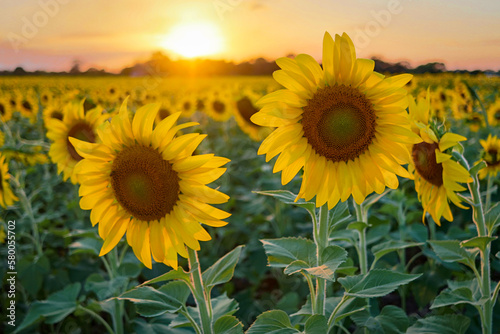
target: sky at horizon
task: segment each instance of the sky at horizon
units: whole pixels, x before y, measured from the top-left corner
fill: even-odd
[[[11,70],[20,65],[27,70],[68,71],[76,59],[80,62],[82,69],[93,67],[114,71],[146,59],[155,51],[162,51],[174,59],[187,55],[201,54],[205,50],[204,58],[221,59],[238,62],[261,57],[271,60],[290,54],[308,53],[321,62],[322,41],[325,30],[333,35],[345,32],[353,39],[358,57],[365,58],[376,56],[390,62],[407,61],[413,66],[436,61],[445,63],[448,69],[485,70],[500,70],[500,1],[486,0],[433,1],[429,0],[357,0],[353,1],[301,0],[127,0],[115,1],[85,0],[2,0],[0,6],[0,70]]]

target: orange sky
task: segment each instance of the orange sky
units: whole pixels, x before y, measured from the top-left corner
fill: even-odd
[[[458,0],[452,1],[412,0],[357,0],[351,1],[329,0],[149,0],[138,1],[128,0],[112,1],[86,0],[0,0],[0,70],[22,66],[28,70],[44,69],[57,71],[68,70],[75,58],[81,62],[84,69],[92,66],[116,71],[139,60],[145,60],[154,50],[163,50],[173,58],[180,57],[179,53],[195,54],[207,49],[205,57],[238,61],[259,57],[273,59],[292,53],[308,53],[320,61],[323,33],[328,30],[331,34],[347,32],[353,40],[359,57],[379,56],[389,61],[407,60],[414,66],[431,61],[444,61],[448,69],[487,69],[500,70],[500,1],[486,0]],[[192,33],[193,29],[200,31],[201,40]],[[214,30],[216,35],[203,35],[208,30]]]

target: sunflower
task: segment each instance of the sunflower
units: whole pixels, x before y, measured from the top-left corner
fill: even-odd
[[[487,112],[489,124],[491,126],[500,126],[500,97],[496,99],[495,103],[494,103],[489,107]]]
[[[8,98],[5,96],[0,96],[0,120],[4,122],[5,122],[9,121],[12,117],[12,107],[10,103]]]
[[[38,100],[34,91],[28,89],[23,96],[19,98],[17,105],[18,109],[24,117],[28,118],[33,125],[36,121],[39,109],[39,105]]]
[[[280,154],[274,166],[274,172],[282,171],[282,183],[286,184],[304,167],[304,172],[298,198],[309,200],[316,196],[316,206],[327,203],[330,209],[340,200],[344,201],[352,195],[356,203],[362,203],[367,195],[373,192],[382,193],[386,186],[395,190],[398,185],[397,175],[409,177],[408,171],[400,165],[410,162],[411,158],[407,145],[422,141],[411,130],[406,108],[408,103],[405,85],[412,77],[409,73],[387,78],[374,71],[374,60],[357,59],[353,43],[347,34],[337,35],[335,42],[329,34],[325,33],[323,44],[323,70],[310,55],[300,54],[295,59],[279,58],[276,62],[282,70],[275,71],[273,77],[286,88],[266,95],[257,102],[263,108],[250,119],[259,126],[279,127],[265,139],[259,149],[258,154],[266,154],[267,161]]]
[[[481,153],[481,160],[486,162],[487,166],[479,171],[479,175],[480,179],[484,179],[487,176],[496,177],[496,176],[500,170],[500,140],[497,136],[493,136],[489,133],[487,140],[480,140],[480,143],[483,149]]]
[[[412,130],[422,138],[423,142],[411,146],[412,160],[408,168],[414,180],[417,193],[424,210],[422,219],[424,223],[426,212],[429,212],[436,224],[440,225],[440,218],[442,217],[451,222],[453,218],[449,204],[449,200],[461,208],[465,209],[456,193],[467,189],[458,184],[472,182],[468,171],[451,157],[448,151],[460,142],[468,138],[448,132],[441,135],[434,124],[429,119],[429,93],[426,99],[420,99],[417,104],[412,96],[408,96],[410,117],[412,121]]]
[[[260,141],[268,135],[270,131],[270,127],[263,127],[255,124],[249,119],[260,110],[255,106],[256,102],[259,98],[259,96],[253,92],[248,90],[237,99],[236,103],[235,114],[234,112],[235,119],[241,130],[248,135],[251,139],[256,141]]]
[[[11,176],[8,172],[8,164],[6,161],[6,157],[0,153],[0,206],[6,209],[9,206],[13,205],[14,202],[19,200],[13,193],[9,183],[9,180]]]
[[[185,245],[195,250],[201,249],[198,241],[206,241],[212,239],[200,223],[217,227],[226,225],[223,220],[231,215],[208,204],[221,204],[228,200],[228,196],[205,185],[219,178],[227,170],[221,167],[230,160],[212,154],[192,155],[196,148],[206,136],[197,133],[175,136],[178,130],[198,124],[192,122],[179,125],[175,124],[181,113],[178,112],[167,117],[153,129],[153,123],[159,110],[159,104],[152,104],[139,108],[131,121],[125,101],[119,112],[110,122],[106,122],[97,132],[102,144],[92,144],[74,139],[70,139],[79,154],[85,158],[75,166],[81,182],[80,192],[80,205],[82,209],[92,210],[90,217],[93,225],[99,223],[99,235],[105,240],[99,255],[104,255],[117,245],[125,233],[128,242],[138,259],[148,267],[152,267],[151,255],[156,262],[161,262],[174,268],[178,266],[177,255],[188,257]]]
[[[194,94],[186,92],[182,94],[178,94],[176,97],[176,102],[177,102],[175,106],[176,110],[178,110],[182,112],[182,116],[188,118],[192,116],[196,111],[197,107],[197,100],[195,95]]]
[[[174,113],[174,110],[171,102],[167,99],[163,98],[160,103],[160,107],[159,112],[158,112],[156,117],[155,124],[160,123],[161,121],[169,116]]]
[[[47,127],[51,119],[57,119],[61,121],[63,120],[63,107],[60,102],[61,101],[52,100],[43,110],[43,117],[45,126]]]
[[[214,120],[218,122],[224,122],[228,120],[232,116],[234,107],[234,102],[228,92],[222,92],[216,91],[209,95],[205,105],[206,106],[205,111],[208,116]]]
[[[52,118],[47,125],[47,137],[53,141],[49,151],[49,155],[53,162],[57,164],[58,169],[58,173],[63,173],[63,180],[65,181],[69,178],[74,185],[78,182],[77,176],[74,172],[74,167],[82,158],[75,150],[68,138],[73,137],[92,143],[96,141],[96,128],[109,116],[101,113],[101,109],[97,108],[84,112],[84,99],[79,103],[72,102],[66,105],[63,110],[63,120]]]

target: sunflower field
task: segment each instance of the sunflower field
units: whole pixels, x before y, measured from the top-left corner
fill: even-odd
[[[333,38],[328,33],[324,36],[322,65],[306,54],[275,60],[280,69],[270,77],[221,77],[205,78],[161,77],[0,77],[0,213],[2,333],[170,333],[174,334],[359,333],[500,333],[500,243],[497,232],[500,225],[500,77],[449,73],[420,75],[376,73],[372,60],[358,58],[348,35]]]

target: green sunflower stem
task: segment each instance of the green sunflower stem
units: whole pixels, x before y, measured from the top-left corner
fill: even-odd
[[[123,301],[115,299],[114,302],[114,307],[112,315],[112,321],[115,334],[124,334],[123,319]],[[110,277],[110,279],[115,279],[118,275],[118,271],[117,252],[115,247],[106,255],[107,261],[103,261]]]
[[[493,185],[493,178],[491,174],[488,174],[487,186],[486,193],[485,207],[484,207],[486,212],[490,207],[491,199],[491,189]]]
[[[317,252],[317,265],[320,266],[321,264],[321,255],[326,247],[328,247],[329,238],[328,227],[328,214],[329,212],[327,204],[324,204],[319,211],[319,216],[317,220],[317,228],[315,228],[314,239],[316,244]],[[316,289],[314,305],[315,314],[325,315],[326,282],[326,280],[322,278],[316,278]],[[311,297],[313,294],[311,290]]]
[[[200,315],[201,323],[203,334],[213,334],[212,323],[211,301],[204,288],[198,256],[197,252],[186,246],[188,253],[188,258],[190,271],[190,275],[193,288],[192,292],[197,304]]]
[[[361,274],[366,274],[368,271],[367,248],[366,239],[366,227],[359,231],[359,237],[358,254]],[[357,204],[353,198],[353,203],[355,208],[357,220],[361,222],[368,223],[367,214],[366,210],[363,208],[363,204]]]
[[[40,240],[40,237],[37,223],[35,219],[31,203],[24,189],[19,182],[14,176],[9,179],[15,184],[16,188],[16,192],[19,197],[19,200],[24,210],[27,214],[29,218],[32,225],[32,229],[33,239],[35,243],[35,249],[38,257],[42,256],[43,254],[42,244]]]
[[[493,305],[491,293],[490,258],[491,245],[489,243],[484,249],[480,251],[481,259],[481,282],[482,298],[485,298],[486,302],[482,306],[483,310],[482,325],[482,334],[492,334],[492,319]],[[473,175],[472,174],[473,182],[468,184],[469,189],[472,197],[473,204],[473,220],[477,228],[479,238],[480,237],[484,237],[489,235],[489,232],[486,226],[482,200],[480,193],[480,185],[477,173]]]

